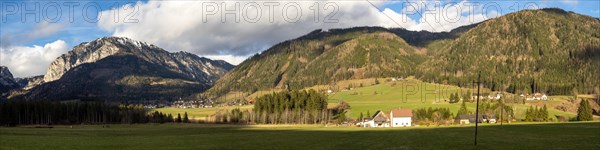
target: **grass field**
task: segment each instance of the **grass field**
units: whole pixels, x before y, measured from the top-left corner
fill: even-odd
[[[478,134],[478,146],[473,146],[474,126],[429,127],[387,128],[327,127],[320,125],[259,125],[255,126],[233,125],[175,124],[113,125],[106,129],[99,126],[55,126],[55,128],[27,128],[23,127],[7,128],[0,128],[0,149],[146,149],[600,149],[600,122],[585,122],[583,123],[537,124],[486,125],[480,126]]]
[[[333,105],[342,100],[349,103],[351,107],[350,113],[352,117],[359,117],[360,112],[374,114],[375,111],[380,110],[388,111],[395,108],[409,108],[414,109],[418,108],[437,107],[450,108],[454,113],[459,109],[460,105],[444,103],[434,103],[436,99],[446,99],[450,93],[454,93],[460,91],[459,87],[433,84],[426,83],[415,80],[409,80],[407,81],[397,82],[395,86],[393,83],[383,83],[376,85],[359,88],[355,88],[351,90],[342,91],[334,93],[329,96],[329,103]],[[424,88],[431,91],[425,92]]]
[[[466,93],[467,90],[471,90],[472,94],[476,92],[476,89],[467,89],[454,86],[428,83],[417,80],[410,79],[405,81],[392,82],[381,83],[381,84],[337,92],[330,95],[329,100],[330,105],[334,105],[342,100],[349,103],[351,107],[350,113],[351,117],[358,117],[362,111],[365,116],[368,111],[372,114],[378,110],[388,111],[395,108],[408,108],[413,109],[433,107],[444,108],[449,108],[452,112],[456,113],[460,107],[461,102],[453,104],[444,101],[452,93]],[[555,99],[543,102],[544,104],[548,104],[549,112],[550,116],[558,115],[570,117],[576,117],[575,113],[556,110],[553,106],[559,104],[563,100],[560,96]],[[515,109],[515,116],[519,117],[523,117],[527,107],[532,106],[529,102],[525,104],[517,103],[507,103]],[[473,112],[475,111],[475,103],[467,102],[467,108]],[[486,89],[483,89],[481,93],[490,91]],[[435,102],[437,98],[439,101]]]
[[[340,101],[344,101],[350,104],[351,108],[349,113],[350,117],[355,118],[359,117],[361,112],[366,116],[368,111],[372,115],[378,110],[389,111],[395,108],[408,108],[413,109],[433,107],[434,108],[449,108],[451,112],[456,113],[460,107],[461,102],[452,104],[445,102],[451,93],[466,93],[469,89],[471,93],[475,93],[477,89],[472,89],[460,88],[456,86],[436,84],[428,83],[413,79],[408,79],[403,81],[389,82],[389,79],[379,78],[380,84],[374,84],[375,79],[365,79],[340,81],[333,87],[326,85],[315,86],[307,88],[322,91],[330,88],[334,88],[336,92],[331,93],[328,97],[329,107],[333,107]],[[541,107],[546,103],[549,113],[549,117],[554,117],[555,115],[564,116],[571,118],[577,115],[573,112],[566,112],[555,109],[555,106],[563,105],[566,100],[570,98],[569,96],[551,96],[549,101],[529,101],[524,104],[520,103],[506,103],[514,108],[516,118],[523,118],[527,109],[531,106]],[[177,113],[181,113],[188,112],[190,118],[200,119],[213,114],[219,110],[230,110],[238,107],[243,110],[248,109],[252,109],[252,106],[236,106],[188,109],[174,108],[161,108],[156,110],[166,113],[172,113],[175,117]],[[266,94],[272,93],[274,91],[259,91],[249,95],[245,98],[252,98]],[[238,98],[243,97],[241,93],[232,93],[223,97]],[[467,107],[470,111],[475,112],[475,103],[468,102]],[[489,89],[482,89],[482,93],[490,92]],[[347,87],[354,87],[350,90],[342,90]],[[363,87],[358,86],[362,83]],[[583,94],[581,97],[587,96]]]

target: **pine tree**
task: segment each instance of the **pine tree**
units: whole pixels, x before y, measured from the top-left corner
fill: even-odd
[[[578,109],[577,116],[577,120],[580,121],[591,121],[593,119],[591,106],[587,100],[582,100]]]
[[[168,122],[173,122],[173,118],[172,114],[168,114],[167,121]]]
[[[184,112],[183,122],[185,123],[189,123],[189,119],[187,113],[188,112]]]
[[[456,115],[456,117],[460,117],[458,116],[469,114],[468,110],[467,110],[465,101],[463,101],[460,108],[459,109]]]
[[[364,117],[362,112],[361,112],[359,117],[358,120],[358,121],[362,122]]]
[[[177,123],[181,123],[182,121],[181,115],[179,112],[176,120]]]
[[[541,119],[545,121],[547,121],[547,120],[549,116],[548,109],[547,111],[547,107],[548,106],[544,105],[541,111],[541,117],[542,117]]]
[[[470,101],[471,97],[471,92],[470,91],[466,91],[468,92],[464,95],[463,96],[463,101]]]
[[[532,116],[533,112],[532,114],[533,108],[531,105],[526,111],[526,113],[525,120],[528,121],[532,121],[533,120]]]

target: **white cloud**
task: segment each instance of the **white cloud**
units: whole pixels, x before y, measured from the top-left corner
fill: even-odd
[[[221,58],[231,61],[238,61],[243,58],[264,50],[277,43],[298,37],[316,29],[345,28],[349,27],[364,26],[400,27],[412,30],[425,30],[437,32],[448,31],[460,26],[479,22],[487,19],[480,11],[476,13],[465,13],[467,6],[462,6],[466,1],[451,5],[444,6],[434,5],[432,1],[419,0],[409,1],[419,4],[416,8],[421,13],[431,13],[430,9],[437,9],[444,10],[447,16],[458,15],[458,19],[452,18],[448,20],[442,19],[438,21],[424,17],[419,20],[414,20],[406,16],[406,8],[398,11],[382,7],[386,4],[399,2],[373,1],[265,1],[258,2],[244,1],[215,1],[151,1],[145,2],[139,2],[134,5],[129,5],[101,12],[102,19],[97,23],[101,29],[112,32],[114,36],[122,36],[155,44],[169,51],[186,51],[203,56],[212,56],[212,58]],[[128,23],[124,21],[126,14],[134,8],[137,12],[134,16],[138,23]],[[228,10],[235,10],[237,3],[239,7],[237,13],[240,22],[236,21],[235,15],[222,13],[224,8]],[[299,20],[293,20],[296,15],[294,7],[282,8],[299,5],[302,12]],[[334,8],[336,12],[333,18],[334,23],[324,21]],[[289,16],[293,21],[285,20],[285,12],[290,12]],[[121,12],[120,18],[115,18],[115,12]],[[206,10],[214,9],[218,10],[213,14]],[[458,10],[451,6],[461,6],[462,9]],[[270,5],[276,5],[271,13]],[[259,18],[254,19],[257,14],[261,14]],[[319,11],[315,13],[316,5]]]
[[[41,46],[35,45],[31,47],[21,46],[10,47],[4,48],[0,48],[0,65],[8,67],[11,72],[16,77],[25,77],[45,74],[49,65],[53,61],[59,56],[70,51],[67,43],[61,40],[58,40],[51,43],[46,43],[43,47]]]
[[[203,56],[229,55],[237,58],[254,54],[263,50],[279,42],[298,37],[316,29],[342,28],[360,26],[410,27],[415,22],[411,20],[405,22],[397,21],[398,25],[387,16],[396,18],[402,15],[388,9],[383,12],[372,6],[368,1],[283,1],[279,2],[273,1],[263,1],[254,3],[247,1],[236,2],[232,1],[223,2],[193,1],[150,1],[146,3],[139,2],[134,6],[138,11],[135,17],[140,22],[136,23],[124,23],[122,17],[115,22],[114,13],[115,9],[102,12],[102,17],[98,24],[100,28],[113,33],[114,36],[123,36],[155,44],[170,51],[187,51]],[[239,5],[239,22],[234,21],[234,15],[226,15],[222,17],[220,12],[211,15],[202,11],[204,7],[215,6],[221,7],[226,6],[228,10],[234,9],[237,2]],[[337,8],[334,18],[333,23],[325,22],[326,16],[333,12],[333,8]],[[290,6],[299,6],[302,12],[299,20],[293,20],[296,15],[295,8]],[[272,17],[269,16],[271,4],[276,4]],[[259,11],[262,15],[260,19],[253,19]],[[320,9],[316,15],[314,9],[317,4]],[[286,21],[285,12],[289,12],[288,17],[290,21]],[[385,2],[377,1],[374,5],[381,5]],[[118,10],[123,13],[123,8],[132,6],[124,6]],[[283,11],[284,6],[289,6],[287,11]],[[316,23],[314,15],[319,17]],[[262,8],[257,10],[255,5]],[[223,24],[222,19],[226,20]]]
[[[244,61],[247,58],[251,56],[243,56],[225,55],[207,55],[203,57],[209,58],[213,60],[222,60],[226,61],[231,64],[236,65],[237,65]]]

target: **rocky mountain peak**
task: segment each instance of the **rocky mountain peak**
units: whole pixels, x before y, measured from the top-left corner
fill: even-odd
[[[59,57],[53,62],[51,64],[47,71],[46,75],[44,77],[44,82],[48,82],[53,81],[58,79],[66,72],[70,69],[82,64],[95,62],[106,57],[114,55],[118,53],[124,53],[138,55],[143,55],[149,51],[163,53],[169,53],[154,45],[148,44],[144,42],[137,41],[126,37],[103,37],[90,42],[85,42],[78,45],[73,48],[73,50]]]
[[[72,51],[57,58],[49,67],[46,76],[20,80],[24,83],[31,84],[44,83],[38,86],[29,87],[28,93],[14,98],[17,99],[103,99],[119,100],[117,99],[143,100],[147,99],[164,100],[176,99],[176,97],[185,97],[191,94],[204,91],[234,66],[223,61],[216,61],[186,52],[171,53],[157,46],[123,37],[106,37],[82,43],[74,47]],[[43,81],[38,81],[37,78],[43,78]]]
[[[18,88],[18,84],[16,83],[14,78],[12,74],[7,67],[3,66],[0,66],[0,92],[4,92],[14,88]]]

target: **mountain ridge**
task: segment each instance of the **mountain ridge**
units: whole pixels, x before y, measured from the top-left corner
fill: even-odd
[[[360,77],[365,78],[414,76],[427,82],[444,83],[465,86],[473,80],[479,68],[488,81],[484,86],[496,90],[504,90],[515,92],[544,92],[551,94],[566,94],[574,88],[588,91],[594,86],[598,86],[598,82],[583,83],[582,81],[589,81],[596,77],[594,73],[600,70],[591,66],[598,63],[598,39],[600,35],[598,19],[565,11],[560,9],[520,10],[519,11],[478,23],[457,28],[449,32],[434,33],[423,31],[410,31],[403,29],[389,29],[378,27],[357,27],[345,29],[332,29],[328,31],[316,30],[295,39],[285,41],[247,59],[219,80],[215,86],[208,90],[205,94],[218,96],[227,93],[227,90],[251,93],[255,91],[277,88],[295,89],[320,84],[328,84],[339,80],[355,78],[356,67],[335,58],[315,60],[332,50],[350,46],[353,41],[362,40],[372,42],[368,47],[389,50],[380,45],[406,44],[407,48],[388,51],[392,55],[403,54],[402,50],[414,51],[420,54],[400,59],[404,63],[393,63],[389,66],[379,64],[366,67],[371,75]],[[356,34],[371,34],[376,32],[392,33],[401,39],[394,42],[386,41],[384,36],[366,40]],[[503,55],[519,58],[519,61],[511,59],[513,66],[501,66],[507,61],[492,61],[495,49],[502,50]],[[372,54],[358,51],[349,54],[358,56],[349,62],[360,62],[358,58]],[[527,57],[535,57],[541,53],[547,53],[543,58],[535,61],[520,61]],[[555,30],[565,33],[555,37],[540,29]],[[521,70],[546,70],[536,73],[527,71],[523,74],[511,70],[512,67]],[[376,69],[384,67],[403,71],[390,73]],[[567,43],[558,44],[554,43],[544,44],[546,40],[558,40]],[[549,27],[546,22],[564,26]],[[588,77],[580,78],[575,75],[584,74]],[[292,62],[293,58],[305,63]],[[471,68],[468,66],[485,66],[488,68],[477,67]],[[427,35],[423,37],[410,37],[415,35]],[[507,19],[515,23],[507,25]],[[408,64],[408,69],[399,64]],[[348,71],[352,69],[352,73],[338,73]],[[313,78],[323,74],[324,78]],[[576,81],[560,78],[574,78]],[[527,39],[520,42],[514,39]],[[299,76],[288,76],[293,73]],[[562,54],[554,56],[554,52]],[[386,61],[395,59],[381,59]],[[503,74],[498,70],[505,70]],[[533,17],[537,19],[526,19]],[[257,86],[251,84],[262,84]],[[410,39],[408,43],[405,39]]]
[[[52,63],[44,77],[44,83],[29,90],[24,94],[12,96],[16,99],[37,100],[58,100],[81,99],[119,101],[123,100],[175,100],[195,93],[204,91],[226,72],[234,66],[224,61],[215,61],[186,52],[170,53],[157,46],[122,37],[103,37],[90,42],[86,42],[74,47],[72,51],[59,57]]]

